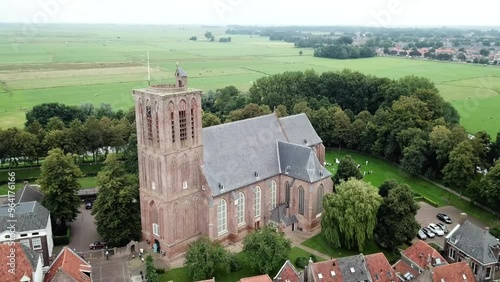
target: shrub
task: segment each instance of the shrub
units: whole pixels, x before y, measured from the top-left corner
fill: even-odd
[[[156,269],[156,273],[159,274],[164,274],[165,273],[165,269],[163,268],[159,268],[161,269]]]
[[[66,235],[62,236],[53,236],[53,240],[54,246],[68,245],[70,241],[71,228],[68,226],[67,228]]]
[[[296,267],[300,268],[304,268],[303,269],[307,267],[309,259],[306,257],[298,257],[295,262]]]
[[[230,272],[236,272],[242,269],[242,267],[237,258],[235,254],[231,254],[229,258],[230,268]]]

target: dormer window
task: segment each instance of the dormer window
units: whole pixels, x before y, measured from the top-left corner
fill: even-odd
[[[224,185],[222,183],[218,183],[220,184],[218,185],[220,190],[224,190]]]
[[[258,179],[259,177],[259,176],[258,172],[254,171],[254,177]]]

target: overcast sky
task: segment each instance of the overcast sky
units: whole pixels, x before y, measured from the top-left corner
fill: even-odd
[[[308,0],[301,1],[291,0],[139,0],[132,1],[124,0],[1,0],[0,22],[28,22],[37,24],[62,22],[75,23],[160,24],[199,24],[222,25],[232,24],[261,25],[370,25],[389,27],[408,26],[500,26],[500,0],[477,0],[462,3],[457,1],[419,0]]]

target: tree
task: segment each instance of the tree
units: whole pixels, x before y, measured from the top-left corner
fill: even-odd
[[[377,220],[377,212],[379,207],[382,202],[382,198],[377,192],[376,188],[361,180],[352,178],[346,182],[343,182],[335,188],[338,193],[330,194],[325,194],[323,202],[324,208],[321,221],[323,233],[328,240],[336,247],[345,247],[349,249],[356,247],[361,252],[366,242],[372,239]]]
[[[26,113],[26,121],[25,126],[27,127],[36,120],[43,126],[45,126],[50,118],[54,117],[58,117],[67,125],[75,119],[82,119],[82,115],[80,109],[75,106],[68,106],[63,104],[57,103],[46,103],[37,105],[27,112]]]
[[[133,240],[139,239],[141,230],[140,219],[139,192],[137,180],[127,174],[123,163],[118,160],[115,154],[109,154],[104,162],[104,166],[97,176],[97,183],[99,187],[99,192],[92,211],[92,215],[94,215],[98,233],[110,246],[122,246]]]
[[[197,41],[197,36],[192,36],[188,39],[192,41]]]
[[[58,117],[50,117],[45,127],[46,130],[48,131],[59,130],[63,130],[65,127],[65,125],[63,121]]]
[[[212,41],[214,41],[215,38],[213,34],[211,33],[213,32],[208,32],[208,30],[205,34],[205,38],[206,36],[207,40]]]
[[[377,241],[383,246],[392,251],[398,246],[405,242],[411,241],[415,236],[420,227],[420,225],[415,218],[419,205],[415,202],[410,187],[406,184],[398,185],[389,191],[388,195],[383,200],[377,214],[377,224],[375,230],[374,230]]]
[[[202,114],[202,126],[203,128],[221,124],[221,119],[214,114],[209,112],[205,112],[205,110]]]
[[[399,186],[399,184],[396,180],[392,179],[387,179],[389,180],[385,180],[379,187],[379,195],[384,198],[388,196],[389,192],[393,189]]]
[[[484,56],[488,56],[490,53],[491,52],[487,49],[481,49],[480,52],[481,55]]]
[[[66,223],[74,220],[79,212],[80,200],[77,193],[81,187],[77,179],[83,175],[78,166],[75,165],[74,158],[69,154],[64,154],[60,148],[51,150],[41,166],[41,174],[38,180],[41,190],[44,195],[42,204],[49,210],[51,217],[60,228],[53,233],[65,232]]]
[[[291,249],[291,241],[282,234],[277,232],[276,229],[270,226],[266,226],[263,228],[255,231],[244,238],[243,245],[243,250],[245,253],[249,264],[253,269],[261,274],[269,273],[281,265],[284,261],[288,259]]]
[[[303,51],[301,49],[299,52],[300,57],[301,56],[303,55]]]
[[[357,179],[362,179],[362,175],[355,162],[351,157],[350,155],[346,155],[341,159],[337,169],[337,171],[333,178],[334,184],[337,185],[341,183],[341,181],[347,181],[351,178],[353,177]]]
[[[443,172],[445,184],[449,185],[456,188],[460,188],[461,192],[463,188],[467,187],[474,176],[476,159],[473,152],[473,148],[469,141],[464,141],[459,144],[451,151],[449,159],[449,163],[444,167]]]
[[[159,277],[155,267],[152,255],[151,254],[146,257],[146,278],[148,282],[160,282]]]
[[[500,161],[497,161],[494,167],[481,179],[480,184],[480,191],[482,196],[487,200],[489,204],[497,210],[497,216],[500,216]]]
[[[268,106],[264,105],[259,105],[252,103],[251,103],[247,105],[242,109],[238,109],[231,112],[229,114],[226,120],[227,121],[236,121],[264,115],[270,114],[271,112]]]
[[[277,106],[275,110],[276,113],[279,118],[281,117],[285,117],[288,116],[287,110],[286,106],[280,104],[280,105]]]
[[[134,133],[130,135],[126,148],[123,155],[126,169],[127,173],[138,174],[138,160],[137,139],[137,135]]]
[[[229,262],[230,255],[219,242],[214,242],[206,237],[202,237],[189,245],[185,258],[184,265],[186,266],[188,275],[192,281],[198,281],[208,279],[213,277],[216,269],[223,269],[227,274],[229,271]]]

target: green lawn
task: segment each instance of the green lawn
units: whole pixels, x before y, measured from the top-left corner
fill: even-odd
[[[358,163],[362,165],[361,172],[368,171],[373,171],[373,174],[366,174],[363,179],[368,182],[377,187],[384,181],[388,179],[394,179],[399,182],[408,184],[414,192],[426,197],[442,206],[451,205],[464,212],[479,219],[485,223],[490,224],[496,220],[496,216],[442,189],[427,181],[415,176],[409,174],[405,171],[387,161],[356,152],[344,150],[328,150],[326,153],[326,161],[333,166],[326,166],[334,175],[337,168],[335,161],[336,158],[340,159],[348,154]],[[367,160],[369,165],[364,165]]]
[[[327,240],[322,233],[320,233],[302,243],[303,245],[316,250],[329,256],[335,258],[356,255],[360,253],[357,248],[351,250],[343,248],[334,248]],[[384,252],[385,255],[389,262],[394,262],[399,258],[396,255],[380,248],[373,241],[369,241],[363,249],[362,253],[366,255],[380,252]]]
[[[306,257],[308,258],[312,256],[312,254],[304,250],[299,247],[293,247],[290,254],[289,259],[300,272],[301,268],[298,268],[295,262],[298,257]],[[316,257],[317,261],[324,261],[324,259],[320,257]]]
[[[255,36],[231,35],[232,43],[207,42],[204,38],[205,31],[210,31],[217,37],[226,36],[224,27],[213,28],[194,26],[152,26],[48,25],[29,41],[25,41],[14,49],[8,41],[0,41],[0,127],[22,126],[26,109],[43,102],[58,102],[75,105],[85,102],[98,104],[105,102],[111,103],[115,109],[124,109],[133,105],[131,89],[146,86],[146,53],[150,50],[152,83],[163,83],[170,79],[177,62],[189,73],[189,85],[206,91],[233,85],[243,90],[249,89],[253,81],[263,76],[282,72],[313,69],[319,72],[341,70],[345,68],[383,77],[398,78],[411,74],[428,77],[435,82],[443,97],[456,107],[462,118],[462,124],[471,132],[486,130],[494,137],[500,127],[492,121],[500,119],[500,112],[496,111],[500,103],[500,67],[383,57],[351,60],[336,60],[313,57],[313,49],[303,49],[303,56],[298,55],[299,50],[288,43],[272,41],[265,37]],[[10,24],[0,26],[0,36],[8,37],[20,30],[22,26]],[[187,39],[195,34],[200,40],[193,42]]]

